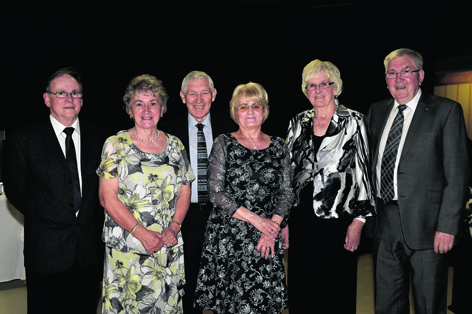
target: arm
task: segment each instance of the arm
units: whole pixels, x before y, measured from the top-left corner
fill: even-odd
[[[182,186],[177,196],[176,203],[176,210],[171,223],[168,227],[162,231],[162,238],[164,245],[169,246],[175,245],[178,241],[177,236],[185,217],[189,207],[190,203],[190,199],[191,193],[190,184],[182,185]]]
[[[112,219],[123,228],[131,233],[132,229],[139,223],[133,215],[117,197],[119,185],[119,178],[107,179],[99,178],[99,192],[100,202]],[[148,253],[152,254],[152,253],[160,250],[164,244],[159,233],[147,230],[141,224],[132,234],[134,236],[141,242]]]
[[[9,202],[24,215],[28,214],[25,195],[28,195],[26,188],[26,175],[28,170],[25,158],[22,151],[18,140],[14,134],[12,133],[5,142],[5,148],[4,155],[5,157],[3,169],[4,173],[4,189]]]

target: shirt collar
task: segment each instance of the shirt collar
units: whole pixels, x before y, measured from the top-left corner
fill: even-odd
[[[66,127],[57,120],[51,115],[50,116],[50,120],[54,130],[56,136],[62,135],[61,134],[64,130]],[[76,120],[70,127],[73,127],[77,132],[80,136],[80,125],[78,117]]]
[[[188,119],[189,129],[195,128],[195,125],[199,123],[201,123],[199,122],[194,119],[194,117],[189,114],[188,115]],[[203,122],[201,122],[203,125],[207,126],[211,126],[211,123],[210,112],[206,117]]]
[[[422,94],[422,91],[420,87],[418,90],[418,91],[411,101],[405,104],[409,108],[413,110],[414,112],[419,102],[419,100]],[[394,107],[393,110],[394,110],[400,105],[395,99],[394,103]]]

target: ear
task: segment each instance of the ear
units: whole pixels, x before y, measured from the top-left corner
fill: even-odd
[[[182,100],[183,103],[186,104],[186,100],[185,96],[182,92],[181,90],[180,92],[180,96]]]
[[[419,85],[422,85],[423,79],[424,81],[425,74],[424,70],[420,70],[419,73]]]
[[[43,99],[47,107],[51,107],[50,99],[49,97],[49,93],[44,93],[43,95]]]
[[[212,101],[213,103],[216,97],[217,91],[216,89],[213,89],[212,96]]]

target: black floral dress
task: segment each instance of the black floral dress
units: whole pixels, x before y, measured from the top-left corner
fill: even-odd
[[[206,231],[201,263],[195,298],[196,307],[215,311],[220,314],[229,313],[279,313],[288,306],[288,300],[285,276],[283,244],[280,233],[275,241],[275,257],[264,259],[256,248],[262,233],[251,224],[232,217],[239,207],[243,206],[260,216],[270,219],[275,214],[284,218],[281,227],[286,225],[293,198],[291,183],[291,168],[287,147],[282,139],[271,136],[271,144],[266,149],[256,150],[245,148],[230,134],[220,136],[215,140],[209,160],[209,185],[210,199],[214,206],[209,218]]]

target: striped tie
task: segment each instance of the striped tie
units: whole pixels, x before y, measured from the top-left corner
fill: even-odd
[[[197,137],[197,173],[198,201],[200,205],[204,205],[208,202],[207,179],[208,161],[207,154],[207,150],[205,136],[203,132],[204,125],[200,123],[196,124],[196,126],[198,128]]]
[[[398,105],[398,112],[393,122],[390,130],[388,136],[387,141],[383,155],[382,159],[381,168],[381,196],[384,203],[386,204],[392,200],[395,194],[394,191],[394,181],[393,183],[395,165],[400,141],[402,135],[402,131],[404,122],[403,110],[408,107],[405,105]]]

